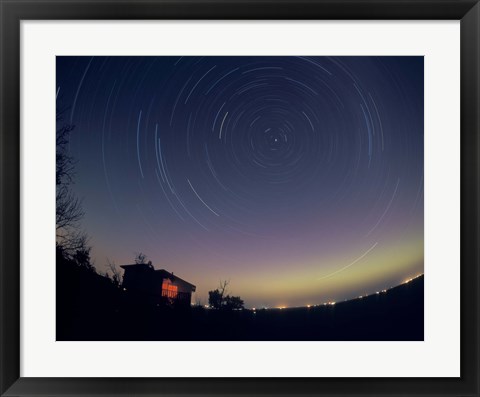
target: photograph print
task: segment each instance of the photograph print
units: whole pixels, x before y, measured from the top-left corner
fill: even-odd
[[[417,56],[304,56],[56,56],[56,123],[56,341],[424,341],[424,57]]]

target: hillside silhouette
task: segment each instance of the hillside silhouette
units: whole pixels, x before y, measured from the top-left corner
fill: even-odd
[[[149,305],[128,296],[123,289],[109,278],[98,274],[90,267],[81,265],[57,252],[57,295],[56,328],[58,341],[152,341],[156,340],[177,341],[385,341],[415,341],[424,339],[424,308],[423,304],[424,284],[423,276],[382,293],[335,304],[298,308],[218,311],[197,306],[175,306],[166,301],[162,304]]]

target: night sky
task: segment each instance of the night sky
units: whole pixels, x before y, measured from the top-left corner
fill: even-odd
[[[63,110],[63,121],[75,125],[70,142],[70,154],[77,160],[74,192],[82,199],[86,215],[81,224],[90,237],[95,265],[100,272],[106,271],[107,258],[118,265],[132,263],[136,252],[143,251],[158,269],[163,267],[197,286],[196,298],[207,304],[207,291],[217,287],[220,279],[230,280],[229,293],[243,297],[247,307],[300,306],[347,299],[391,287],[423,272],[423,85],[423,57],[212,57],[57,57],[57,107]]]

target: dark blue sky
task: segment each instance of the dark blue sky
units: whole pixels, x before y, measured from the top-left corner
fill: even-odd
[[[136,250],[145,252],[157,268],[164,268],[197,285],[198,297],[205,303],[208,290],[216,288],[219,279],[231,279],[231,292],[243,296],[248,306],[285,306],[311,304],[348,298],[392,286],[423,272],[423,57],[57,57],[57,106],[65,109],[63,120],[76,126],[70,142],[71,154],[77,159],[75,192],[82,198],[86,215],[82,225],[90,236],[97,268],[105,271],[106,257],[118,264],[131,263]]]

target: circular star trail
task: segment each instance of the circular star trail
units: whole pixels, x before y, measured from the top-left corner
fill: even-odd
[[[57,100],[68,106],[67,116],[79,131],[72,137],[71,152],[79,160],[77,190],[85,199],[87,228],[104,254],[126,262],[128,252],[140,249],[150,252],[154,259],[207,285],[210,277],[214,285],[218,278],[233,275],[241,288],[252,276],[265,281],[274,274],[279,278],[268,294],[242,294],[259,304],[274,301],[283,294],[294,302],[316,294],[312,279],[324,283],[329,279],[344,295],[357,290],[344,276],[363,268],[367,278],[357,284],[363,287],[369,278],[376,286],[395,281],[423,269],[423,59],[419,57],[59,57],[57,63]],[[398,249],[412,257],[380,266],[375,256],[395,255]],[[317,299],[326,291],[323,283]],[[302,278],[309,281],[301,287]]]

